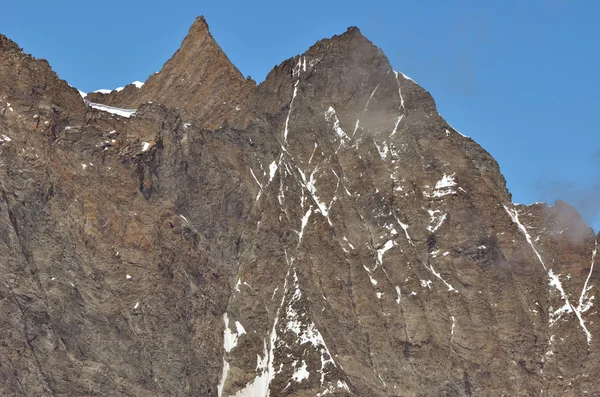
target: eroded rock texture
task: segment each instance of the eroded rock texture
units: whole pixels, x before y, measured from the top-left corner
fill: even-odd
[[[595,268],[597,237],[567,203],[514,205],[496,161],[474,141],[461,135],[441,118],[431,96],[411,79],[393,70],[383,53],[352,27],[342,35],[318,42],[305,53],[283,62],[258,86],[241,75],[215,43],[203,18],[198,19],[176,54],[142,86],[82,98],[43,61],[26,55],[6,37],[0,38],[0,394],[10,396],[418,396],[574,396],[598,394],[600,333],[595,298],[600,280]],[[136,110],[119,115],[99,110],[95,103]]]

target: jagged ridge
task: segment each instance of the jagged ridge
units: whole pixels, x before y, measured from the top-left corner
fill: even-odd
[[[561,202],[553,206],[513,206],[496,162],[475,142],[457,133],[438,115],[431,95],[407,77],[394,71],[381,51],[354,29],[317,43],[304,54],[283,62],[258,86],[246,82],[216,46],[203,19],[198,19],[177,53],[154,79],[130,94],[137,111],[128,119],[90,108],[42,62],[21,54],[12,43],[0,55],[1,97],[11,100],[0,112],[1,153],[0,260],[6,282],[0,288],[5,315],[0,326],[9,336],[0,349],[4,395],[236,395],[453,395],[580,394],[597,392],[598,327],[593,320],[597,275],[594,271],[597,236]],[[205,86],[202,101],[175,83],[192,70],[188,87]],[[42,78],[49,83],[40,101],[32,101],[29,92]],[[59,102],[60,118],[43,104]],[[40,74],[15,74],[16,64]],[[215,68],[204,56],[220,58]]]

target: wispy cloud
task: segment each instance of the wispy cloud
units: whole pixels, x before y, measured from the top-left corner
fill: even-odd
[[[589,185],[585,185],[564,179],[558,179],[550,181],[539,181],[537,187],[543,197],[546,197],[565,200],[578,209],[582,217],[588,224],[593,225],[598,229],[600,222],[600,150],[594,153],[592,157],[596,170],[593,180],[591,180]]]

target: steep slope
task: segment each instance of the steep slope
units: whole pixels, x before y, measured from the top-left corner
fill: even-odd
[[[221,125],[228,115],[237,111],[242,104],[246,94],[256,86],[255,82],[245,78],[229,60],[209,32],[209,28],[204,17],[198,17],[178,50],[159,72],[150,76],[145,84],[140,88],[130,85],[120,92],[113,91],[109,94],[89,93],[88,100],[122,108],[137,108],[141,104],[147,102],[156,102],[172,108],[176,108],[186,121],[197,121],[203,128],[214,129]]]
[[[256,130],[272,131],[270,154],[253,173],[257,176],[258,199],[253,212],[258,226],[250,225],[247,254],[242,256],[239,281],[228,307],[228,319],[258,332],[241,335],[244,345],[226,353],[227,374],[223,396],[256,389],[269,387],[274,394],[307,395],[347,389],[358,395],[452,395],[554,392],[552,383],[568,377],[571,388],[585,373],[591,377],[598,358],[587,338],[597,327],[586,317],[585,303],[575,311],[580,293],[595,282],[587,282],[595,239],[587,226],[576,242],[562,241],[562,252],[577,250],[568,291],[564,294],[553,276],[565,269],[545,267],[558,253],[540,262],[538,245],[530,245],[524,232],[513,219],[514,210],[495,161],[473,141],[458,134],[437,113],[431,96],[408,78],[393,71],[384,56],[354,28],[342,35],[319,43],[303,55],[282,64],[261,85],[255,103],[270,113],[271,126],[257,125]],[[558,358],[552,349],[557,332],[570,334]],[[278,251],[269,241],[281,241],[282,229],[291,231]],[[558,361],[554,371],[544,370],[546,360]],[[251,348],[250,357],[260,356],[263,367],[246,359]],[[574,310],[563,308],[568,295]],[[257,317],[257,299],[265,311]],[[261,168],[272,172],[261,177]],[[564,313],[564,324],[555,322]],[[548,222],[538,214],[539,222]]]
[[[215,48],[203,19],[198,19],[176,55],[128,101],[104,103],[138,110],[127,118],[90,108],[42,62],[22,54],[15,45],[2,37],[0,94],[21,105],[0,113],[0,186],[0,257],[3,342],[0,346],[0,389],[4,395],[269,396],[592,395],[599,392],[598,345],[600,336],[594,303],[599,277],[595,270],[597,237],[568,204],[514,206],[496,161],[483,149],[442,120],[429,93],[401,73],[393,71],[385,55],[355,28],[318,44],[275,68],[259,87],[246,82]],[[35,70],[50,83],[43,102],[30,99],[32,80],[19,70]],[[51,140],[36,128],[47,120],[43,108],[49,100],[61,111]]]

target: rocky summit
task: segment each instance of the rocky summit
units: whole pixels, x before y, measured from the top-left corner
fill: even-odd
[[[321,42],[274,68],[260,85],[244,77],[221,51],[203,17],[197,19],[181,46],[164,67],[141,84],[84,96],[56,75],[46,61],[27,55],[13,42],[0,34],[0,394],[4,396],[199,396],[240,397],[293,396],[579,396],[600,394],[600,324],[595,296],[599,296],[600,274],[595,267],[598,238],[568,203],[514,205],[497,163],[480,145],[452,128],[438,113],[432,96],[407,76],[393,70],[385,55],[355,28]]]

